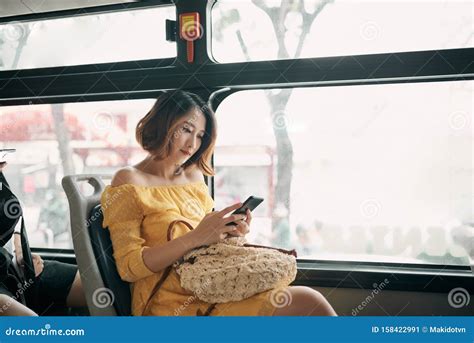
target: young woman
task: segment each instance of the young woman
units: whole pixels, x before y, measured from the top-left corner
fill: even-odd
[[[228,234],[242,236],[248,234],[252,218],[250,212],[245,215],[229,215],[242,204],[235,204],[220,211],[212,212],[213,201],[204,182],[204,175],[214,175],[210,162],[216,138],[216,125],[214,114],[197,95],[180,91],[163,93],[149,112],[137,125],[136,134],[137,141],[148,153],[147,157],[136,165],[119,170],[114,176],[111,186],[107,187],[102,196],[102,204],[104,211],[104,226],[109,228],[118,270],[122,279],[132,283],[132,315],[194,315],[207,312],[209,304],[202,302],[180,286],[179,276],[172,270],[156,294],[152,292],[165,269],[193,248],[218,242]],[[210,315],[336,315],[333,309],[321,294],[307,287],[289,287],[288,291],[292,300],[288,306],[277,308],[272,305],[269,292],[263,292],[242,301],[216,305]],[[185,220],[195,228],[191,231],[184,225],[176,224],[174,238],[167,242],[167,230],[170,223],[178,219]],[[225,226],[231,221],[238,222],[237,226]]]

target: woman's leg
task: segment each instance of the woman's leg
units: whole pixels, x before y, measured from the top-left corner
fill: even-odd
[[[67,297],[66,301],[66,305],[69,307],[87,307],[85,296],[83,291],[82,284],[79,272],[78,270],[77,272]]]
[[[0,294],[0,316],[37,316],[37,314],[33,311],[24,305],[9,296],[4,294]]]
[[[322,294],[309,287],[299,286],[292,286],[287,289],[291,302],[286,306],[276,309],[273,315],[276,316],[337,316],[336,312]]]

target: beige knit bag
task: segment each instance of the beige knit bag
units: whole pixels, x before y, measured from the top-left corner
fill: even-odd
[[[297,270],[296,263],[296,252],[264,246],[246,244],[245,239],[240,237],[227,238],[221,242],[195,249],[184,255],[182,259],[174,264],[175,269],[180,278],[181,286],[185,289],[194,293],[196,297],[203,301],[211,304],[238,301],[248,298],[258,293],[283,286],[288,286],[295,279]],[[168,237],[171,237],[174,224],[181,222],[191,230],[193,229],[191,225],[184,221],[176,221],[170,224]]]

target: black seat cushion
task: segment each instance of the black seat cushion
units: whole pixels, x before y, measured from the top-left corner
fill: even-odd
[[[113,248],[108,229],[102,229],[103,215],[102,210],[100,205],[93,208],[89,217],[89,232],[94,253],[105,287],[111,290],[114,296],[114,308],[119,316],[131,316],[131,299],[130,284],[121,279],[117,271],[115,260],[113,256]]]

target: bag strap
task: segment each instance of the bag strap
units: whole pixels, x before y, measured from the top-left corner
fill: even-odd
[[[32,257],[27,236],[26,229],[24,223],[24,219],[22,215],[21,220],[21,231],[20,231],[22,251],[24,264],[24,272],[25,278],[27,281],[31,279],[34,280],[35,278],[35,271],[34,269]]]
[[[176,220],[172,222],[171,222],[168,228],[167,233],[167,241],[171,241],[173,239],[174,227],[175,224],[180,223],[185,224],[185,226],[187,226],[190,231],[194,230],[194,229],[191,224],[183,220]]]
[[[144,314],[150,305],[153,297],[159,290],[172,270],[172,265],[169,265],[164,271],[160,279],[157,283],[153,289],[143,310],[142,315]],[[171,241],[173,238],[174,228],[177,223],[182,223],[186,225],[191,231],[194,229],[191,224],[183,220],[176,220],[171,222],[167,230],[167,242]],[[196,315],[200,316],[201,315],[205,316],[209,316],[216,304],[211,304],[204,314],[203,314],[199,308]]]
[[[24,222],[24,218],[22,214],[21,219],[21,228],[20,235],[24,265],[24,279],[29,283],[31,279],[33,281],[27,291],[27,302],[30,308],[36,308],[37,303],[38,299],[38,289],[36,281],[37,280],[30,248],[25,226]]]
[[[197,311],[197,316],[209,316],[210,314],[214,309],[216,305],[217,304],[211,304],[207,309],[205,312],[202,312],[199,308]]]
[[[151,303],[151,300],[161,287],[166,279],[169,275],[172,269],[172,266],[168,266],[164,271],[160,279],[153,289],[149,297],[142,313],[142,315],[146,312]]]
[[[164,271],[163,274],[151,293],[143,312],[144,314],[150,304],[151,299],[158,291],[163,284],[166,279],[169,275],[172,269],[172,266],[168,266]],[[297,257],[297,253],[295,249],[289,250],[267,246],[261,245],[248,244],[244,244],[245,247],[263,248],[275,250],[282,252],[282,253]],[[172,240],[174,231],[175,224],[180,223],[185,224],[191,231],[194,229],[191,224],[183,220],[176,220],[171,222],[168,228],[167,233],[167,241]],[[215,308],[216,304],[211,304],[208,308],[204,313],[198,308],[197,315],[200,316],[209,316],[212,311]]]

